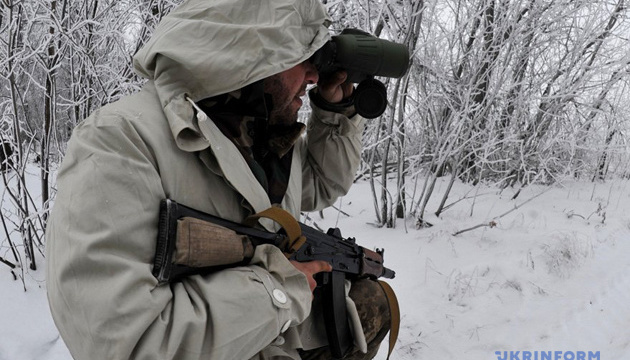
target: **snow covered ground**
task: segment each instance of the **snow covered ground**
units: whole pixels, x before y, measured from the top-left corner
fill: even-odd
[[[390,283],[399,296],[402,316],[400,336],[391,359],[472,360],[489,360],[513,356],[542,360],[543,353],[559,352],[562,359],[578,359],[579,352],[597,354],[599,359],[614,360],[630,359],[630,194],[630,180],[619,180],[603,183],[569,182],[551,187],[533,186],[524,189],[515,200],[510,200],[517,189],[478,188],[476,199],[463,199],[471,194],[469,185],[457,183],[447,203],[461,200],[438,218],[430,214],[425,218],[435,226],[417,230],[414,221],[398,221],[396,229],[377,228],[372,224],[375,218],[369,184],[360,181],[336,205],[343,213],[331,208],[325,210],[323,219],[315,212],[305,222],[314,222],[322,228],[338,226],[344,236],[356,237],[358,243],[368,248],[385,248],[385,263],[398,274]],[[21,281],[14,281],[7,267],[0,263],[0,360],[30,359],[65,360],[71,358],[52,322],[46,300],[43,270],[25,272],[26,292]],[[482,227],[453,236],[456,232],[493,221],[497,222],[495,227]],[[446,187],[448,178],[439,179],[435,203]],[[387,357],[383,349],[376,358],[382,360]],[[0,256],[5,256],[6,244],[1,245]],[[427,211],[434,211],[437,205],[431,202]],[[494,218],[515,209],[501,218]]]

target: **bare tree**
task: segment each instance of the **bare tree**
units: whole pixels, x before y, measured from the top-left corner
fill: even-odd
[[[445,207],[451,186],[457,179],[474,183],[483,181],[502,182],[507,186],[520,182],[525,185],[533,181],[552,181],[555,177],[572,171],[578,174],[589,169],[602,168],[600,160],[609,161],[599,149],[608,149],[620,126],[605,128],[605,113],[622,111],[623,103],[619,88],[627,76],[627,52],[620,46],[628,30],[627,11],[623,0],[607,3],[531,0],[525,3],[514,1],[480,0],[472,2],[452,1],[427,5],[420,35],[424,41],[415,59],[415,66],[422,66],[423,83],[411,82],[410,87],[417,86],[424,96],[424,104],[417,103],[417,116],[406,118],[408,123],[417,119],[422,126],[422,141],[416,141],[415,167],[417,176],[426,175],[420,194],[411,210],[421,223],[438,177],[450,173],[451,178],[435,212],[439,216]]]
[[[0,131],[2,143],[12,148],[11,161],[2,172],[3,193],[0,200],[3,204],[1,216],[4,236],[15,258],[15,263],[23,268],[26,263],[33,270],[37,269],[37,254],[43,256],[44,234],[49,206],[54,198],[54,172],[63,154],[66,142],[75,126],[97,108],[139,88],[143,82],[132,70],[131,57],[146,40],[161,17],[170,11],[178,1],[158,0],[137,2],[104,0],[31,0],[13,1],[5,0],[0,3]],[[40,191],[26,186],[35,172],[39,173]],[[24,246],[15,246],[16,238],[21,238]],[[23,249],[26,261],[22,260],[19,249]]]

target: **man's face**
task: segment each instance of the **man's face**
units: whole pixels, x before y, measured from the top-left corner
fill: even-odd
[[[273,108],[270,115],[269,123],[273,125],[277,124],[290,125],[297,121],[298,111],[302,105],[302,101],[301,97],[305,95],[307,85],[317,83],[318,79],[318,74],[316,69],[309,61],[305,61],[291,68],[264,80],[264,91],[272,96],[273,102]]]

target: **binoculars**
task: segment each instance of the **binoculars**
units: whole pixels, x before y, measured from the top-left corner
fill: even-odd
[[[325,77],[341,70],[348,72],[346,81],[359,84],[353,93],[355,108],[358,114],[366,118],[371,119],[378,117],[385,111],[387,104],[387,92],[383,83],[375,79],[374,76],[400,78],[407,72],[409,65],[409,52],[406,46],[378,38],[366,32],[356,29],[344,29],[340,35],[335,36],[329,41],[312,56],[311,61],[316,67],[321,77]]]

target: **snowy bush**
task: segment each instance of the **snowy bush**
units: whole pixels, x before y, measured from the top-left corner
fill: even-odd
[[[568,277],[585,262],[585,260],[593,255],[593,246],[592,241],[586,236],[571,232],[562,232],[564,233],[554,234],[551,238],[550,243],[543,246],[545,263],[550,273],[560,277]]]

